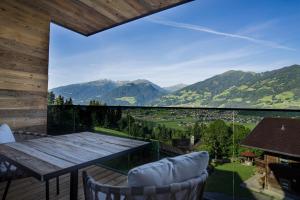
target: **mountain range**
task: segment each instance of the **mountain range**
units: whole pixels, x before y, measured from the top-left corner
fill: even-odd
[[[75,104],[88,104],[90,100],[97,100],[108,105],[132,105],[139,106],[148,105],[155,100],[169,93],[169,90],[163,88],[147,80],[140,79],[133,81],[114,81],[105,79],[84,83],[74,84],[58,87],[50,90],[56,95],[61,95],[67,98],[71,98]]]
[[[57,95],[61,95],[67,98],[71,97],[75,104],[88,104],[90,100],[96,99],[108,105],[122,105],[145,106],[175,106],[198,107],[220,107],[273,108],[300,108],[300,65],[294,65],[275,70],[259,73],[239,71],[232,70],[212,77],[202,81],[189,85],[180,84],[173,86],[163,88],[147,80],[123,81],[100,80],[84,83],[69,85],[55,88],[51,90]]]

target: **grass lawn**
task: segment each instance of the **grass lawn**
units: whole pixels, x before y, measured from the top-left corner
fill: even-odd
[[[133,139],[140,140],[145,140],[145,138],[138,137],[134,137],[129,135],[125,132],[115,130],[101,127],[97,126],[98,127],[94,127],[94,131],[97,132],[108,135],[120,137]],[[154,139],[153,141],[155,141]]]
[[[145,120],[153,122],[157,124],[165,125],[168,128],[183,130],[187,127],[183,124],[181,123],[187,123],[191,125],[192,125],[198,121],[194,119],[189,117],[184,117],[186,118],[172,119],[169,120],[165,119],[145,119]]]
[[[255,168],[254,166],[245,166],[239,163],[227,163],[220,165],[216,166],[214,171],[212,175],[209,176],[206,187],[206,191],[209,192],[218,192],[227,194],[232,196],[234,194],[236,198],[247,197],[251,198],[252,196],[251,192],[247,189],[240,187],[241,183],[249,178],[254,174]],[[234,177],[234,184],[233,182],[233,176]]]
[[[257,125],[257,123],[241,123],[241,125],[243,125],[248,128],[252,131]]]
[[[120,131],[112,130],[114,129],[109,129],[101,127],[96,127],[94,129],[96,132],[100,132],[106,134],[114,136],[129,137],[130,137],[128,134]]]

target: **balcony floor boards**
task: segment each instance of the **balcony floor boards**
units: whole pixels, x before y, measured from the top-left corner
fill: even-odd
[[[39,181],[34,178],[26,178],[12,181],[7,197],[7,200],[41,200],[45,199],[45,184]],[[97,166],[92,166],[84,169],[99,182],[101,183],[113,185],[126,185],[127,178],[125,175]],[[69,188],[70,178],[69,174],[60,177],[60,194],[56,196],[56,180],[54,179],[51,180],[49,185],[50,196],[50,200],[69,200]],[[81,174],[82,170],[78,173],[80,174],[79,181],[78,199],[83,200],[84,198],[82,186],[82,179]],[[6,183],[7,182],[2,182],[0,185],[0,197],[1,199]]]

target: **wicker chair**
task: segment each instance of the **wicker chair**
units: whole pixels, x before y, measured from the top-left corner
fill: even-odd
[[[12,180],[13,180],[30,177],[31,176],[24,171],[18,168],[11,163],[3,157],[0,154],[0,182],[7,182],[6,185],[4,192],[2,196],[2,200],[5,200],[10,186]],[[39,138],[43,137],[47,137],[49,135],[43,134],[21,131],[17,131],[13,133],[15,138],[17,142],[26,140]],[[58,195],[59,193],[59,177],[57,177],[56,180],[57,188],[56,186],[57,192]],[[49,189],[47,186],[50,184],[46,184],[46,191],[46,195],[49,194]]]
[[[136,200],[153,200],[157,199],[172,200],[198,200],[202,199],[204,190],[205,183],[208,176],[208,174],[205,170],[202,175],[198,177],[182,182],[178,183],[174,183],[170,185],[157,187],[153,186],[141,187],[124,187],[104,185],[97,182],[84,171],[82,175],[83,179],[85,200]],[[102,193],[102,195],[98,194]]]

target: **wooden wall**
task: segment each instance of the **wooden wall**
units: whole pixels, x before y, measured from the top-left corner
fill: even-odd
[[[266,171],[267,175],[266,184],[267,188],[275,188],[279,190],[281,190],[280,184],[279,184],[278,180],[277,180],[269,166],[271,164],[277,164],[279,162],[279,158],[276,156],[274,156],[266,154],[265,156],[266,164]]]
[[[284,190],[279,181],[279,179],[285,179],[289,181],[290,185],[289,192],[296,193],[300,194],[299,193],[298,189],[294,188],[299,188],[298,183],[300,180],[298,173],[294,174],[296,170],[298,172],[299,168],[296,167],[299,166],[294,164],[299,163],[300,163],[300,159],[298,158],[294,158],[282,155],[267,153],[265,154],[266,170],[266,175],[267,173],[266,182],[266,186],[268,189],[275,190],[279,192],[284,193],[285,190]],[[277,168],[276,171],[272,170],[269,166],[273,164],[282,165],[281,168]],[[288,160],[289,166],[285,166],[280,162],[280,158],[284,158]]]
[[[47,119],[47,101],[48,79],[48,62],[50,17],[38,10],[30,7],[18,0],[1,0],[0,3],[0,123],[7,123],[11,126],[13,130],[26,130],[46,133]]]

